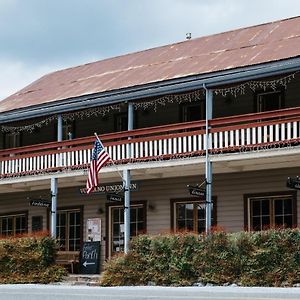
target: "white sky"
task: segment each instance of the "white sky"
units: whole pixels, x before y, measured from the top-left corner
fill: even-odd
[[[47,73],[60,69],[102,59],[184,40],[187,32],[191,32],[193,37],[197,37],[300,15],[300,0],[295,0],[0,0],[0,100],[17,91]]]

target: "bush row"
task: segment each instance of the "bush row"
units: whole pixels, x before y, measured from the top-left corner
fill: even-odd
[[[220,285],[225,284],[236,284],[246,286],[289,286],[300,282],[300,229],[288,230],[271,230],[259,232],[244,232],[228,234],[223,232],[215,232],[209,235],[200,236],[188,233],[182,234],[152,236],[142,235],[132,240],[130,254],[117,256],[106,263],[104,273],[102,277],[101,284],[105,286],[128,285],[146,285],[150,283],[158,285],[191,285],[198,282]]]
[[[0,239],[0,283],[47,283],[61,280],[66,271],[62,268],[54,265],[56,249],[56,244],[55,240],[47,236],[30,236],[26,237]]]

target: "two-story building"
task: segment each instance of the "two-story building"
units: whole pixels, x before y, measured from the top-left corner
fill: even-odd
[[[286,187],[287,178],[300,175],[300,16],[274,22],[193,39],[54,72],[44,76],[0,103],[0,235],[4,236],[49,229],[51,225],[51,209],[46,205],[53,195],[52,182],[57,184],[57,202],[56,231],[62,250],[77,251],[90,234],[97,233],[102,245],[102,260],[124,249],[124,203],[106,201],[106,192],[118,192],[123,183],[119,174],[128,169],[131,177],[130,230],[131,236],[144,232],[154,234],[176,230],[189,230],[200,232],[205,229],[205,198],[190,195],[187,185],[203,184],[207,176],[206,164],[208,156],[212,166],[212,189],[211,222],[227,231],[258,230],[274,226],[294,227],[300,224],[300,197],[297,191]],[[100,186],[89,196],[84,192],[94,139],[94,132],[98,133],[114,163],[106,165],[100,172]]]

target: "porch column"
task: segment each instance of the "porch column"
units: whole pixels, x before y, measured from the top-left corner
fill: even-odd
[[[51,235],[54,239],[55,238],[57,237],[56,228],[56,218],[57,212],[56,214],[57,206],[57,178],[53,177],[51,179]]]
[[[57,235],[56,230],[57,207],[57,192],[58,188],[57,185],[57,178],[53,177],[51,179],[51,236],[55,239]],[[59,114],[57,117],[57,140],[58,142],[62,141],[62,136],[63,126],[62,115]],[[61,156],[60,154],[57,158],[56,164],[62,165],[61,164]]]
[[[62,115],[59,114],[57,117],[57,140],[58,142],[62,141],[62,137],[63,125]]]
[[[211,136],[209,132],[210,126],[209,127],[209,122],[212,118],[212,112],[213,94],[213,90],[207,89],[205,87],[206,93],[206,153],[205,168],[206,190],[206,216],[205,233],[209,233],[211,229],[211,219],[212,197],[212,164],[210,160],[209,152],[209,148],[211,144]]]
[[[130,233],[130,189],[131,177],[130,170],[126,168],[123,172],[124,184],[125,184],[124,189],[125,189],[124,194],[124,253],[128,253],[129,249]],[[128,131],[133,130],[133,104],[129,102],[128,105]],[[127,157],[130,158],[131,156],[131,149],[130,145],[127,145]],[[128,137],[129,140],[132,137]]]

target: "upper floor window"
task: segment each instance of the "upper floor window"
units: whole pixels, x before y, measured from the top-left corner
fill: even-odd
[[[21,137],[20,133],[6,133],[5,136],[4,141],[4,145],[6,149],[14,148],[22,146],[21,145]]]
[[[115,132],[126,131],[128,130],[128,117],[127,113],[118,113],[120,114],[116,114],[114,118],[114,130]]]
[[[247,219],[246,226],[248,230],[256,230],[254,231],[265,230],[271,228],[290,228],[296,225],[296,200],[294,194],[281,193],[283,194],[255,196],[246,196],[246,213]]]
[[[62,140],[70,140],[74,138],[75,136],[75,126],[74,122],[65,122],[63,123],[62,132]]]
[[[284,107],[284,102],[283,91],[270,91],[272,92],[268,92],[258,93],[256,96],[256,111],[258,112],[262,112],[276,110],[280,109]]]
[[[181,105],[180,110],[180,114],[181,114],[180,118],[182,122],[190,122],[205,119],[205,113],[204,102],[202,101],[199,103],[185,103]]]

